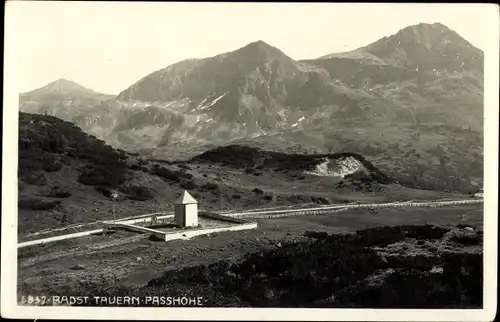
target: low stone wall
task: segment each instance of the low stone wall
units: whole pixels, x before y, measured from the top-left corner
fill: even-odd
[[[115,222],[108,221],[103,222],[106,228],[86,231],[34,240],[18,243],[18,248],[47,243],[62,240],[81,237],[100,233],[112,225],[117,225],[122,224],[124,228],[151,233],[162,239],[168,240],[189,238],[200,235],[209,234],[215,232],[244,230],[257,228],[257,223],[248,221],[242,218],[274,218],[295,216],[302,215],[318,215],[334,213],[351,209],[362,208],[385,208],[408,207],[422,207],[429,208],[467,204],[479,204],[484,203],[484,199],[472,199],[468,200],[445,201],[435,202],[397,202],[377,204],[352,204],[334,205],[312,208],[292,209],[278,210],[225,213],[224,215],[211,213],[201,213],[200,216],[208,218],[238,224],[218,227],[207,229],[199,229],[185,230],[173,233],[168,233],[161,231],[135,225],[133,224],[150,222],[152,215],[159,215],[157,219],[173,218],[174,215],[170,213],[155,213],[148,216],[126,220],[118,220]]]
[[[235,216],[232,218],[239,218],[265,219],[280,218],[296,216],[305,215],[321,215],[335,213],[347,210],[347,208],[330,208],[326,209],[306,210],[299,210],[291,211],[276,213],[260,213],[238,214],[233,214],[235,215],[228,214],[228,216]]]
[[[363,204],[336,205],[311,208],[293,209],[256,212],[249,212],[227,213],[223,216],[234,218],[274,218],[295,216],[302,215],[317,215],[334,213],[351,209],[364,208],[387,208],[410,207],[419,207],[430,208],[455,205],[468,204],[479,204],[485,202],[481,199],[472,199],[470,200],[442,201],[443,202],[401,202]]]
[[[195,229],[182,231],[174,233],[167,233],[165,236],[165,241],[180,239],[189,239],[197,236],[215,233],[230,231],[236,231],[253,229],[257,229],[257,223],[253,222],[243,224],[218,227],[207,229]]]
[[[218,215],[208,214],[204,213],[202,216],[209,218],[233,223],[237,223],[237,225],[227,225],[218,227],[203,229],[187,229],[183,230],[179,229],[174,232],[167,232],[126,223],[107,223],[108,228],[120,228],[154,235],[157,237],[166,241],[181,239],[189,239],[198,236],[212,233],[228,231],[235,231],[253,229],[257,228],[257,223],[235,218],[230,218]]]
[[[106,221],[105,220],[104,224],[116,223],[131,224],[143,223],[146,224],[151,222],[151,217],[154,215],[162,214],[160,213],[156,214],[151,214],[150,213],[148,217],[143,217],[134,219],[126,220]],[[168,218],[172,218],[175,216],[172,214],[165,214],[163,215],[157,216],[158,221],[159,220]]]
[[[109,223],[108,225],[108,229],[111,228],[120,228],[133,231],[152,234],[161,239],[164,239],[165,237],[166,232],[149,228],[130,224],[124,223]]]
[[[28,241],[20,243],[17,244],[17,248],[21,248],[29,246],[38,245],[57,241],[87,236],[100,233],[104,231],[104,229],[95,229],[97,230],[93,230],[81,232],[70,234],[55,236],[42,239]]]

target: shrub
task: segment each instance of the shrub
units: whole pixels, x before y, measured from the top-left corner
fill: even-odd
[[[188,165],[181,163],[177,165],[179,168],[186,170],[190,170],[190,167]]]
[[[325,204],[329,204],[329,202],[326,198],[322,197],[312,197],[311,199],[314,203]]]
[[[21,180],[22,180],[26,183],[39,186],[43,186],[47,184],[48,180],[47,179],[43,173],[26,173],[20,175]]]
[[[213,183],[207,183],[202,186],[204,189],[211,190],[216,190],[220,187],[217,184]]]
[[[26,189],[26,185],[23,181],[19,180],[18,183],[18,190],[21,191],[25,190]]]
[[[153,170],[155,174],[159,176],[163,179],[167,181],[180,182],[182,178],[183,179],[189,179],[193,178],[191,174],[180,171],[174,171],[170,170],[167,168],[159,166],[155,166]]]
[[[481,235],[477,234],[469,235],[464,235],[455,235],[451,237],[451,241],[455,243],[460,244],[466,246],[480,245],[482,243],[483,239]]]
[[[233,194],[232,197],[234,199],[241,199],[241,195],[237,194]]]
[[[373,180],[372,176],[363,172],[359,171],[356,172],[345,176],[345,178],[354,181],[358,181],[366,183],[373,181]]]
[[[141,166],[137,163],[132,163],[134,164],[130,164],[129,167],[132,170],[139,171],[141,170]]]
[[[263,191],[262,190],[258,188],[255,188],[251,191],[254,193],[259,194],[263,194]]]
[[[141,186],[131,186],[124,188],[122,191],[127,194],[127,198],[133,200],[140,201],[144,201],[153,199],[154,197],[152,193],[151,189]]]
[[[18,202],[18,206],[20,209],[37,211],[46,210],[52,210],[58,206],[59,204],[60,206],[61,201],[52,201],[36,199],[20,199]]]
[[[71,165],[71,158],[69,156],[65,155],[61,155],[60,158],[61,162],[66,165]]]
[[[67,191],[60,190],[58,187],[53,187],[46,195],[47,197],[56,198],[66,198],[71,196],[72,194],[71,192]]]
[[[419,240],[426,240],[439,239],[443,237],[449,230],[448,228],[435,226],[431,225],[424,225],[420,226],[414,226],[406,227],[408,226],[403,226],[406,232],[406,236],[412,238]]]
[[[80,169],[80,174],[77,181],[85,185],[96,186],[101,186],[116,187],[125,182],[126,178],[126,171],[125,167],[121,166],[110,167],[100,166],[87,166]]]
[[[404,240],[406,237],[401,231],[401,227],[392,228],[394,227],[376,227],[368,229],[356,231],[357,236],[360,243],[369,247],[374,246],[383,246]]]
[[[197,188],[197,184],[192,181],[183,181],[180,186],[184,189],[188,190],[192,190],[196,188]]]
[[[293,196],[288,196],[287,198],[290,202],[297,203],[305,203],[310,201],[309,197],[307,196],[295,195],[291,195]]]
[[[324,232],[306,231],[304,234],[305,237],[319,239],[326,239],[328,237],[328,233]]]
[[[230,146],[220,147],[210,150],[193,158],[194,161],[205,161],[216,162],[224,164],[228,166],[238,167],[242,168],[246,166],[253,166],[255,157],[259,155],[260,151],[254,148],[234,145]]]
[[[119,159],[122,160],[127,160],[128,158],[127,152],[123,150],[119,149],[115,150],[117,151],[119,155],[118,156]]]
[[[87,134],[73,124],[51,116],[45,116],[20,113],[19,117],[20,125],[26,125],[20,130],[19,145],[19,166],[20,172],[26,175],[41,170],[52,172],[61,170],[63,164],[71,164],[71,158],[76,158],[88,161],[92,170],[88,169],[80,174],[80,183],[94,185],[102,183],[114,185],[123,179],[116,180],[112,177],[119,177],[118,172],[122,172],[125,167],[123,160],[127,157],[124,151],[119,152],[95,137]],[[59,154],[61,161],[57,160]]]
[[[99,192],[104,196],[107,198],[112,198],[112,197],[114,190],[109,188],[105,186],[97,186],[96,185],[95,190]]]
[[[44,170],[48,172],[59,172],[62,168],[63,164],[60,162],[55,162],[50,164],[49,164],[44,167]]]
[[[66,198],[72,196],[72,193],[71,192],[63,191],[58,191],[56,192],[49,196],[51,196],[57,198]]]
[[[470,278],[454,274],[448,277],[445,268],[443,274],[423,274],[421,270],[404,268],[396,271],[388,276],[377,286],[371,286],[364,284],[354,287],[348,287],[338,293],[336,297],[337,306],[353,303],[352,307],[367,307],[380,308],[384,307],[413,308],[476,307],[481,305],[482,297],[481,282],[482,280],[481,273],[474,271]],[[462,259],[472,257],[471,254],[461,254]],[[473,280],[475,284],[469,282]]]
[[[46,153],[42,151],[38,151],[30,149],[26,151],[19,150],[19,173],[23,173],[27,174],[38,171],[42,170],[47,163],[46,156],[45,158]]]

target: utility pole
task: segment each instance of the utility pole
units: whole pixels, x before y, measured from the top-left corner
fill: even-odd
[[[117,197],[118,199],[118,195],[116,191],[113,191],[112,196],[113,202],[113,206],[112,210],[113,214],[113,222],[116,222],[116,208],[115,210],[116,201]]]
[[[222,213],[223,209],[223,200],[222,191],[220,191],[220,210]]]

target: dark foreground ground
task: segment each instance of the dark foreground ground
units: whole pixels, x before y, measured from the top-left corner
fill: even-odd
[[[176,293],[181,291],[187,296],[203,296],[209,306],[289,307],[312,307],[409,308],[477,308],[482,306],[483,255],[477,247],[482,243],[482,232],[465,232],[461,229],[425,225],[421,226],[388,226],[358,231],[353,234],[332,234],[312,232],[305,233],[306,241],[278,244],[278,249],[250,254],[240,263],[223,260],[211,265],[201,265],[181,270],[168,272],[133,292],[142,295]],[[109,295],[130,293],[130,289],[116,288]]]
[[[457,308],[478,308],[482,306],[483,264],[482,205],[463,206],[427,209],[382,209],[375,212],[364,209],[343,212],[327,216],[303,216],[258,220],[258,229],[239,232],[229,232],[166,243],[153,241],[145,235],[136,235],[124,232],[65,241],[46,245],[20,249],[18,255],[18,298],[29,295],[50,296],[54,295],[103,296],[136,296],[142,299],[155,296],[178,296],[203,297],[203,306],[272,307]]]

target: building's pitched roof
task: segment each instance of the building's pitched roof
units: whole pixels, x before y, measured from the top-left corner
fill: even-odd
[[[181,196],[177,199],[176,204],[196,204],[198,203],[185,189]]]

